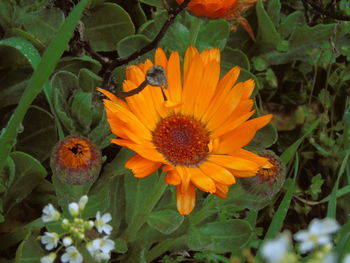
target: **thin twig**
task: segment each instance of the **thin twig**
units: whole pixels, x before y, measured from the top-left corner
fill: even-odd
[[[350,16],[346,15],[345,15],[334,13],[328,10],[323,8],[317,4],[312,0],[311,1],[307,0],[305,1],[315,10],[319,13],[326,16],[333,18],[337,20],[346,21],[350,21]]]
[[[109,89],[112,77],[112,71],[116,68],[120,66],[124,65],[150,51],[157,47],[158,44],[163,37],[170,26],[174,21],[176,17],[181,11],[185,9],[191,0],[185,0],[175,9],[168,9],[168,17],[166,21],[157,35],[153,40],[153,41],[148,44],[139,50],[124,58],[118,58],[113,61],[107,65],[103,74],[103,87]]]

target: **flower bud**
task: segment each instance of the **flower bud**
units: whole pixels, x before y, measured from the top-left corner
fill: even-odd
[[[88,197],[89,196],[85,195],[81,197],[79,201],[79,208],[81,211],[84,210],[85,207],[88,201]]]
[[[258,196],[260,201],[270,200],[279,192],[282,187],[285,180],[285,167],[277,155],[273,152],[269,150],[265,150],[258,152],[259,156],[263,157],[268,158],[272,166],[269,168],[262,168],[257,172],[256,176],[249,178],[243,178],[239,180],[244,190],[250,194]]]
[[[54,176],[56,176],[64,183],[75,185],[80,185],[95,180],[98,176],[102,165],[101,152],[89,139],[79,136],[68,136],[63,140],[58,142],[53,149],[51,156],[51,168]]]
[[[68,206],[68,209],[70,213],[73,217],[77,216],[79,213],[79,205],[77,203],[73,202],[74,203],[70,203]]]
[[[73,242],[72,238],[68,236],[64,238],[63,238],[62,242],[65,247],[66,247],[70,246]]]

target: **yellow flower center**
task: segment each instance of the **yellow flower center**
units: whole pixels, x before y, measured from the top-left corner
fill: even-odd
[[[162,153],[165,158],[174,165],[195,166],[205,160],[209,151],[208,145],[209,141],[209,133],[200,122],[194,119],[193,117],[175,114],[160,121],[153,133],[153,142],[160,153]]]

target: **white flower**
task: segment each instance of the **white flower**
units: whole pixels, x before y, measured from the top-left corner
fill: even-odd
[[[105,213],[101,218],[99,210],[96,215],[95,226],[97,229],[99,233],[100,233],[104,232],[105,234],[110,235],[111,232],[113,228],[109,225],[107,224],[112,218],[110,214],[109,213]]]
[[[79,207],[78,203],[74,202],[72,204],[71,202],[68,206],[68,209],[70,213],[73,217],[77,216],[79,213]]]
[[[110,253],[114,248],[115,244],[114,241],[111,240],[106,237],[102,239],[100,238],[98,238],[96,239],[86,245],[87,249],[92,257],[99,262],[103,260],[109,260],[110,258]]]
[[[288,252],[290,245],[290,238],[288,233],[280,233],[275,239],[269,240],[262,245],[262,255],[268,263],[281,263],[284,258]]]
[[[45,231],[44,236],[41,237],[41,242],[45,247],[46,250],[50,250],[56,247],[57,247],[58,241],[59,241],[59,237],[57,233],[53,232],[52,233],[48,232],[46,232]]]
[[[75,263],[81,263],[83,262],[83,258],[81,254],[79,252],[74,246],[69,246],[71,247],[66,248],[66,252],[62,255],[61,260],[62,262]]]
[[[57,254],[56,256],[56,253],[52,253],[54,252],[50,253],[49,255],[45,256],[40,259],[40,263],[53,263],[56,258]]]
[[[339,228],[339,224],[334,219],[330,218],[326,218],[322,220],[318,219],[313,219],[307,230],[303,230],[298,232],[293,236],[295,240],[301,243],[299,248],[302,253],[310,252],[315,246],[320,245],[331,244],[332,240],[330,234],[335,233]]]
[[[58,220],[60,217],[60,213],[56,210],[52,204],[49,204],[45,206],[42,211],[43,212],[42,219],[44,223]]]
[[[350,263],[350,254],[347,254],[344,258],[343,263]]]
[[[68,236],[64,238],[63,237],[62,244],[66,247],[70,246],[73,242],[72,238],[69,236]]]
[[[85,195],[81,197],[78,204],[79,206],[79,208],[81,211],[84,210],[85,207],[88,201],[88,197],[89,196]]]

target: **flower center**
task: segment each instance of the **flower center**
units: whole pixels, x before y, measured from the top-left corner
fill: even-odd
[[[159,152],[163,154],[166,159],[174,165],[196,166],[205,159],[209,151],[208,145],[209,141],[209,133],[200,122],[191,117],[178,114],[167,117],[160,121],[153,133],[153,142]]]

